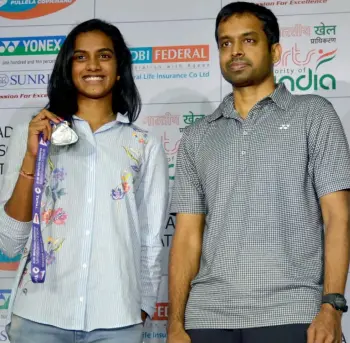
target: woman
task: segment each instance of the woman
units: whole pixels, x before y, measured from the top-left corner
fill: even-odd
[[[75,27],[67,37],[58,55],[48,87],[49,104],[31,122],[14,130],[9,147],[1,194],[2,206],[0,210],[0,249],[9,256],[14,256],[24,250],[11,300],[7,330],[11,342],[42,343],[73,342],[79,337],[87,342],[142,342],[142,321],[153,314],[161,275],[160,258],[162,247],[160,234],[167,215],[168,197],[168,170],[166,158],[160,142],[132,124],[137,119],[141,107],[140,98],[132,76],[132,57],[117,27],[94,18]],[[36,182],[46,166],[43,190]],[[36,205],[40,210],[40,222],[34,210]],[[36,160],[39,160],[35,174]],[[46,160],[44,152],[49,152]]]

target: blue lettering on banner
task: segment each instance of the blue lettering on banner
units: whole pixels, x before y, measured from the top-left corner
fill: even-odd
[[[8,338],[5,330],[2,330],[0,333],[0,340],[1,342],[5,342],[8,341]]]
[[[17,86],[33,85],[40,86],[45,86],[45,89],[49,81],[50,77],[50,73],[40,73],[12,74],[6,73],[8,74],[0,74],[0,87]]]
[[[132,57],[132,62],[135,64],[141,64],[152,63],[153,58],[152,53],[152,47],[140,47],[138,48],[130,48],[131,53]]]
[[[198,78],[206,78],[210,77],[210,73],[209,71],[207,72],[200,72],[180,73],[155,73],[157,74],[149,73],[144,73],[137,75],[133,76],[135,80],[152,80],[173,79],[177,79]],[[143,62],[146,63],[148,62]]]

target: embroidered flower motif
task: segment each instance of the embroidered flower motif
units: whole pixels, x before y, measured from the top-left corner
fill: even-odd
[[[55,240],[50,236],[49,236],[47,240],[47,243],[50,244]]]
[[[141,165],[140,157],[140,153],[137,151],[129,147],[125,147],[125,146],[123,147],[128,156],[135,164],[132,164],[131,167],[135,172],[140,172],[142,164]]]
[[[63,181],[66,175],[65,170],[64,172],[64,168],[55,168],[52,173],[52,176],[54,180],[59,181]]]
[[[48,210],[43,212],[42,215],[42,221],[44,221],[47,225],[50,221],[52,216],[52,209],[50,209]]]
[[[65,240],[61,238],[55,239],[51,237],[48,237],[47,242],[47,248],[45,252],[47,265],[51,265],[56,262],[56,258],[55,253],[57,253],[62,247],[64,241]]]
[[[114,190],[113,188],[112,191],[111,195],[114,201],[115,200],[120,200],[124,198],[125,193],[121,187],[117,186]]]
[[[139,143],[142,144],[146,145],[148,142],[148,135],[147,131],[142,130],[138,128],[134,127],[133,130],[132,136],[136,138],[137,138]]]
[[[45,252],[46,254],[46,259],[47,265],[52,265],[56,260],[56,256],[55,258],[54,251],[52,250],[49,252]]]
[[[119,200],[123,199],[126,194],[130,191],[131,187],[129,181],[130,177],[132,177],[132,174],[128,172],[126,172],[122,175],[121,180],[122,178],[122,183],[118,185],[115,189],[112,189],[111,196],[113,200]]]
[[[54,210],[50,209],[42,213],[42,220],[47,224],[49,224],[51,222],[55,223],[57,225],[64,225],[68,217],[67,213],[61,208],[59,208]]]
[[[131,168],[136,172],[140,172],[140,167],[142,166],[132,165],[131,164]]]
[[[54,202],[56,202],[58,198],[59,199],[64,195],[66,195],[65,188],[61,187],[60,186],[60,182],[61,182],[65,179],[66,173],[63,168],[54,168],[52,172],[52,180],[51,184],[46,187],[45,193],[47,197],[51,196]]]
[[[52,221],[57,225],[61,225],[65,224],[66,221],[68,217],[67,213],[61,208],[57,208],[59,209],[54,210],[52,216]]]
[[[125,194],[126,193],[131,189],[130,185],[126,182],[122,183],[122,187]]]

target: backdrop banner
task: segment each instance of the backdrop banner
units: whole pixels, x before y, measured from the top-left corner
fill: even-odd
[[[176,156],[184,128],[204,116],[212,113],[226,94],[231,91],[231,87],[222,77],[220,72],[217,47],[214,36],[216,14],[230,0],[179,0],[175,1],[141,0],[55,0],[45,1],[35,0],[27,1],[0,0],[0,176],[3,171],[8,142],[14,126],[29,119],[39,111],[47,102],[46,88],[56,56],[68,32],[78,23],[93,18],[104,19],[114,24],[120,29],[132,51],[134,76],[143,100],[143,110],[136,124],[156,134],[162,141],[169,163],[170,182],[171,188],[175,177]],[[284,82],[291,91],[298,94],[314,93],[328,98],[334,105],[350,138],[350,74],[349,70],[350,48],[347,37],[350,31],[350,0],[257,0],[251,2],[269,7],[279,18],[283,51],[282,57],[275,67],[276,82]],[[158,343],[165,342],[168,312],[167,281],[168,254],[175,226],[175,218],[170,214],[162,236],[164,249],[163,274],[156,310],[151,321],[145,323],[144,342]],[[9,258],[0,252],[0,342],[8,341],[4,328],[12,284],[20,257]],[[350,316],[345,314],[343,320],[344,342],[350,341]],[[350,288],[346,293],[350,301]]]

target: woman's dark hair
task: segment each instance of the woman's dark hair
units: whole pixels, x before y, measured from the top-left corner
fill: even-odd
[[[268,43],[270,48],[274,43],[279,43],[280,37],[280,33],[278,21],[276,17],[273,12],[265,7],[249,2],[233,2],[223,7],[219,13],[216,19],[216,23],[215,36],[217,44],[218,42],[218,28],[220,23],[226,20],[230,17],[234,15],[251,14],[258,18],[263,24],[263,29],[267,37]]]
[[[117,61],[118,74],[121,79],[115,83],[112,92],[112,108],[114,113],[120,113],[128,116],[130,123],[136,121],[141,110],[141,99],[132,74],[132,58],[131,53],[127,46],[121,33],[117,27],[99,19],[93,19],[82,23],[77,26],[69,33],[64,42],[57,57],[48,86],[48,94],[49,102],[46,107],[50,111],[71,123],[72,123],[72,116],[78,111],[77,98],[77,91],[72,79],[72,61],[76,39],[79,34],[94,31],[99,31],[105,34],[112,40]]]

